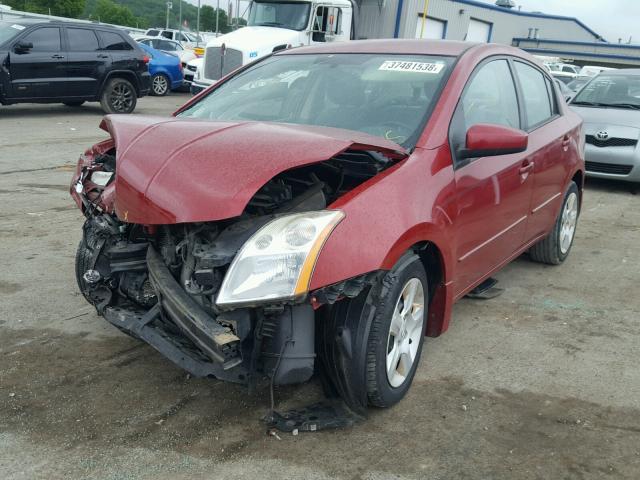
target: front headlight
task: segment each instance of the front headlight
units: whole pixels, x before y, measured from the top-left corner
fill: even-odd
[[[223,281],[216,303],[220,306],[259,303],[272,300],[292,300],[307,293],[311,276],[322,246],[335,227],[344,217],[344,212],[333,210],[320,211],[287,215],[275,219],[256,232],[244,245],[233,261]]]
[[[91,181],[97,185],[102,186],[106,186],[113,176],[113,172],[98,171],[94,171],[91,175]]]

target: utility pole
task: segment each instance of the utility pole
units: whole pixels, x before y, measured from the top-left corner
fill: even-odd
[[[220,4],[220,0],[217,0],[216,17],[216,36],[220,35],[219,34],[219,14]]]
[[[179,30],[180,34],[179,37],[179,41],[183,40],[182,39],[182,34],[181,36],[182,28],[182,0],[179,0]]]
[[[196,27],[197,31],[196,46],[199,47],[200,31],[200,16],[201,4],[201,0],[198,0],[197,22]]]
[[[172,8],[172,3],[171,1],[167,1],[166,4],[166,24],[165,28],[168,29],[169,27],[169,19],[170,11]]]

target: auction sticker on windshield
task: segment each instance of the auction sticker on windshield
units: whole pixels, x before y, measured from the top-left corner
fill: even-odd
[[[441,63],[432,63],[409,61],[384,61],[378,70],[391,71],[413,72],[426,73],[439,74],[445,64]]]
[[[21,25],[15,24],[11,25],[12,28],[19,30],[23,30],[27,27]]]

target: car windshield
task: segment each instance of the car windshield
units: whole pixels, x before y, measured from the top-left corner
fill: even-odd
[[[23,30],[27,27],[18,23],[10,22],[0,22],[0,46],[19,34]]]
[[[299,2],[282,2],[260,1],[254,1],[251,5],[247,26],[272,26],[296,30],[304,30],[308,24],[309,15],[311,4]]]
[[[579,90],[579,89],[591,80],[591,77],[587,78],[578,78],[568,83],[567,86],[570,90],[575,91]]]
[[[430,111],[436,100],[453,61],[451,57],[414,55],[348,54],[295,54],[270,57],[227,81],[201,100],[182,112],[179,116],[222,121],[268,121],[333,127],[359,131],[391,140],[407,148],[414,146]]]
[[[640,109],[640,75],[626,74],[618,74],[614,75],[606,74],[601,74],[596,77],[578,93],[571,103],[577,105],[594,106],[613,107],[633,109]]]

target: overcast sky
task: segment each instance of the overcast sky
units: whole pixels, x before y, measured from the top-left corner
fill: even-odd
[[[576,17],[597,33],[601,35],[608,41],[617,43],[619,37],[626,43],[631,35],[633,43],[640,43],[640,31],[637,27],[640,23],[640,0],[515,0],[516,5],[521,5],[523,11],[539,11],[545,13]],[[480,0],[494,5],[495,0]]]

